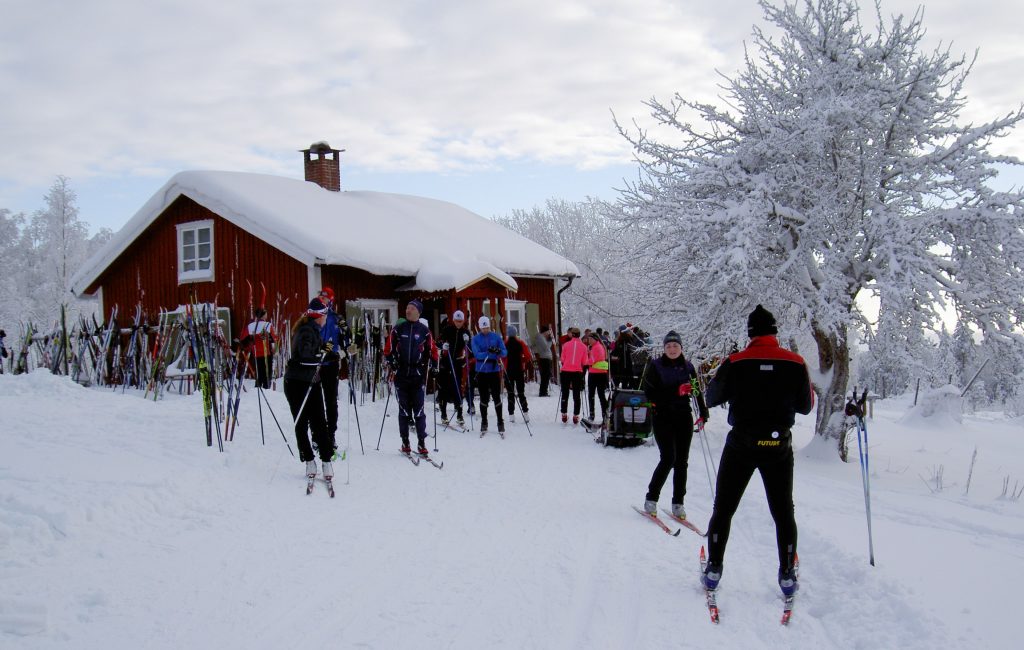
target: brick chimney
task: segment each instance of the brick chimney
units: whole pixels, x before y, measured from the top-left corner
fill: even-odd
[[[305,180],[315,183],[328,190],[338,192],[340,191],[340,166],[339,153],[345,151],[332,149],[328,143],[322,141],[311,144],[309,149],[301,150],[304,155]]]

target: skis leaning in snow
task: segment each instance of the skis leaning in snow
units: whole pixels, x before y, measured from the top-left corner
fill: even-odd
[[[711,622],[715,624],[719,624],[719,609],[717,603],[717,589],[708,589],[704,584],[704,574],[707,564],[707,559],[703,545],[700,550],[699,560],[700,564],[700,580],[705,593],[706,600]]]
[[[635,511],[645,518],[653,522],[661,528],[666,533],[673,536],[678,536],[682,529],[678,529],[674,532],[655,514],[651,514],[634,505],[632,506]]]
[[[698,528],[689,520],[677,517],[670,511],[663,508],[662,511],[673,520],[678,523],[699,535],[706,538],[706,533],[703,532]]]

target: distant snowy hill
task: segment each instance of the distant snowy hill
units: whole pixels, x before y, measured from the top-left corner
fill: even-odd
[[[399,455],[395,417],[386,420],[380,451],[375,451],[384,405],[367,401],[359,410],[365,456],[352,423],[349,464],[336,464],[337,499],[320,489],[306,497],[301,467],[264,411],[265,445],[261,443],[258,406],[251,392],[242,401],[240,426],[223,454],[206,447],[200,398],[171,395],[154,404],[137,394],[82,387],[39,370],[27,376],[0,375],[0,644],[4,649],[165,648],[285,648],[646,649],[696,647],[733,648],[1019,648],[1019,592],[1024,579],[1024,503],[1000,497],[1004,479],[1024,485],[1024,423],[986,414],[964,415],[960,426],[948,417],[903,419],[910,406],[904,398],[878,402],[869,428],[876,567],[869,567],[863,495],[854,441],[849,465],[812,440],[810,417],[797,422],[796,495],[802,585],[791,627],[781,628],[774,531],[758,478],[753,479],[734,521],[720,594],[721,626],[710,625],[696,575],[701,538],[688,531],[671,538],[631,511],[642,499],[658,454],[653,447],[619,450],[600,447],[583,430],[555,423],[555,398],[530,398],[533,438],[521,422],[509,425],[509,437],[440,431],[436,443],[445,468],[415,467]],[[687,510],[703,529],[710,513],[710,487],[697,440],[691,450]],[[709,428],[716,463],[727,428],[724,410],[715,409]],[[282,393],[268,395],[293,447],[289,413]],[[968,495],[963,493],[974,448],[979,450]]]

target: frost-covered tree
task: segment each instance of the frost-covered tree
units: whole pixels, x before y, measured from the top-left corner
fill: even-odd
[[[16,331],[15,324],[24,318],[23,314],[28,305],[26,289],[23,285],[22,271],[24,267],[24,255],[20,245],[21,233],[25,223],[24,214],[16,214],[7,209],[0,209],[0,329],[5,329],[12,337]]]
[[[13,321],[31,321],[39,328],[47,328],[59,319],[62,305],[72,320],[79,311],[91,311],[91,303],[79,300],[70,292],[70,281],[82,263],[112,235],[106,228],[90,238],[87,224],[80,219],[75,194],[66,177],[58,176],[44,198],[45,207],[36,211],[26,220],[23,215],[11,216],[7,210],[0,227],[4,237],[10,237],[14,244],[12,250],[0,249],[10,254],[10,262],[5,263],[4,283],[11,287],[10,300],[17,310],[7,316]]]
[[[638,312],[634,288],[631,282],[631,267],[624,253],[631,239],[611,216],[608,205],[596,199],[573,202],[550,198],[542,209],[536,206],[531,210],[513,210],[510,215],[494,219],[500,224],[552,250],[574,262],[580,269],[581,277],[575,279],[563,295],[563,324],[583,327],[613,327],[623,322],[637,320]]]
[[[937,346],[928,340],[914,319],[908,325],[905,311],[883,303],[877,325],[867,336],[868,350],[861,355],[859,362],[858,384],[886,396],[902,393],[913,386],[916,379],[924,379],[927,385],[931,385]]]
[[[1019,191],[997,192],[986,184],[996,173],[992,163],[1021,164],[1019,160],[990,152],[991,144],[1024,118],[1023,109],[981,125],[959,124],[970,62],[943,49],[925,51],[921,14],[884,19],[878,5],[873,29],[863,28],[857,6],[849,0],[803,0],[777,6],[761,1],[766,20],[779,30],[776,38],[755,27],[753,46],[737,76],[724,78],[724,107],[674,97],[671,102],[648,101],[659,134],[618,126],[634,146],[644,175],[620,197],[623,221],[640,223],[652,233],[647,243],[658,262],[648,278],[667,304],[685,306],[685,317],[700,330],[709,348],[718,347],[723,336],[743,341],[745,315],[759,302],[774,310],[783,330],[809,332],[817,346],[817,434],[837,437],[849,374],[849,336],[866,321],[859,298],[872,293],[902,299],[905,327],[936,329],[941,303],[952,299],[962,317],[987,335],[1006,340],[1017,338],[1024,319],[1024,197]],[[695,125],[685,121],[692,115],[703,122]]]

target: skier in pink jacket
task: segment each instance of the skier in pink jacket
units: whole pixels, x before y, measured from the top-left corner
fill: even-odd
[[[561,418],[564,425],[568,420],[567,411],[570,390],[573,397],[573,424],[575,425],[579,423],[584,382],[584,366],[588,364],[589,352],[586,346],[580,339],[580,330],[574,326],[570,331],[570,338],[563,344],[560,355],[561,365],[560,369]]]

